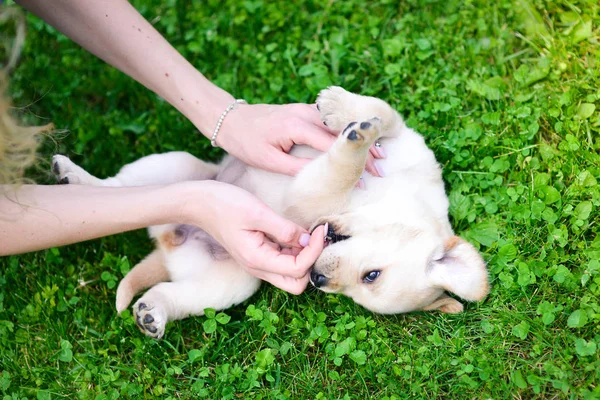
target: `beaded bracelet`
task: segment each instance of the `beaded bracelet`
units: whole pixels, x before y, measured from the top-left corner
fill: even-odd
[[[216,140],[218,134],[224,119],[228,113],[234,109],[238,104],[247,104],[246,100],[240,99],[236,99],[234,102],[229,105],[221,115],[219,119],[213,132],[213,134],[211,138],[211,145],[214,147],[218,147]]]

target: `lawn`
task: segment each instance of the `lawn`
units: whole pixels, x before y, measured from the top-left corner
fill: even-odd
[[[311,290],[297,297],[266,286],[247,302],[221,313],[168,324],[164,340],[155,341],[140,334],[129,311],[118,317],[113,306],[117,281],[152,248],[143,231],[0,260],[0,393],[4,399],[281,398],[305,399],[506,398],[600,398],[600,152],[600,7],[597,0],[521,0],[291,1],[237,0],[199,2],[140,0],[132,3],[204,74],[238,98],[269,103],[313,102],[319,90],[332,84],[389,101],[425,138],[443,166],[455,231],[479,247],[488,263],[493,290],[484,302],[467,305],[463,314],[416,313],[396,316],[374,315],[344,298]],[[50,183],[49,156],[59,151],[97,175],[114,174],[120,166],[150,153],[185,149],[203,158],[218,159],[221,155],[171,106],[121,73],[103,63],[34,17],[28,16],[29,32],[20,64],[13,74],[10,92],[21,116],[31,123],[53,122],[60,131],[43,145],[41,169],[30,173],[40,183]]]

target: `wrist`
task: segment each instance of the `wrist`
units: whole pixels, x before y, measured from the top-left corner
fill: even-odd
[[[185,70],[178,73],[174,73],[172,77],[172,93],[167,100],[192,122],[202,135],[210,139],[220,117],[223,112],[235,99],[232,95],[215,85],[206,78],[189,63]]]
[[[162,196],[168,203],[169,214],[168,218],[170,223],[192,224],[203,228],[207,223],[206,219],[210,211],[210,181],[189,181],[187,182],[181,182],[166,186],[162,190]]]

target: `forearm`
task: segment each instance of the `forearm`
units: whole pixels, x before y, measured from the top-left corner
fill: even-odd
[[[181,212],[188,191],[185,185],[113,188],[72,185],[51,186],[27,185],[15,191],[8,191],[0,185],[0,256],[27,252],[74,243],[158,224],[183,222]]]
[[[233,100],[232,96],[209,81],[177,52],[126,0],[16,0],[19,4],[40,17],[91,52],[135,79],[165,99],[185,115],[205,135],[210,135],[221,113]]]

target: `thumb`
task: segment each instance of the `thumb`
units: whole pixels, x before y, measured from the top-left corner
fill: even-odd
[[[310,236],[306,229],[282,217],[267,207],[265,211],[258,214],[261,215],[255,220],[252,229],[263,232],[264,233],[278,243],[297,248],[307,246]]]

